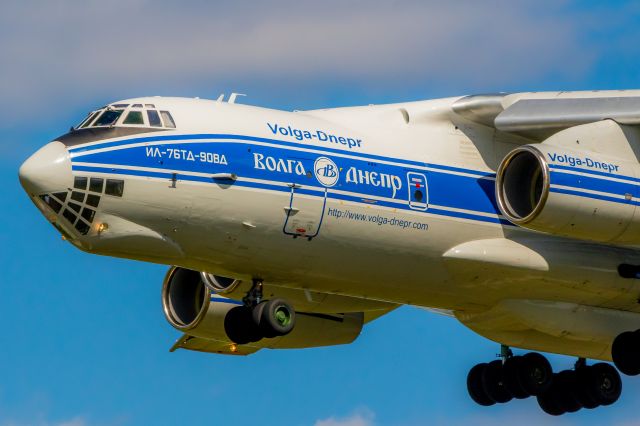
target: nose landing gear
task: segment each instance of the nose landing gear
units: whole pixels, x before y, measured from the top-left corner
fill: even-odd
[[[258,341],[264,338],[272,338],[285,335],[291,332],[295,324],[295,310],[284,300],[279,298],[263,301],[262,280],[255,279],[251,288],[243,300],[244,304],[230,310],[227,314],[224,321],[225,331],[230,340],[238,344],[245,344]]]
[[[523,356],[514,356],[507,347],[503,346],[502,359],[473,366],[467,377],[467,388],[472,399],[480,405],[489,406],[498,403],[505,403],[514,398],[522,399],[535,395],[539,405],[544,412],[555,416],[576,411],[582,408],[592,409],[601,406],[611,405],[620,397],[622,386],[620,376],[614,367],[605,363],[597,363],[589,367],[584,359],[579,359],[574,370],[565,370],[554,374],[548,360],[540,353],[529,353]]]

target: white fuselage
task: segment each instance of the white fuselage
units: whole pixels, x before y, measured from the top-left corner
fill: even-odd
[[[510,137],[451,113],[451,105],[457,98],[401,104],[298,112],[294,113],[205,100],[170,98],[145,98],[124,101],[120,104],[150,104],[173,114],[177,128],[98,139],[71,134],[62,139],[72,169],[60,187],[38,188],[50,194],[72,188],[75,177],[124,179],[123,196],[102,195],[89,231],[82,236],[60,212],[54,216],[40,200],[38,205],[65,233],[73,244],[89,252],[180,266],[246,280],[258,277],[273,286],[312,290],[398,304],[408,304],[452,310],[464,323],[493,339],[497,336],[474,326],[473,318],[496,309],[511,323],[521,305],[505,306],[504,301],[548,301],[556,304],[555,312],[570,312],[578,305],[606,310],[632,312],[637,310],[637,284],[620,277],[615,267],[622,262],[640,264],[640,254],[634,249],[560,238],[519,228],[504,219],[495,202],[495,170],[506,153],[523,142],[518,136]],[[558,343],[565,326],[549,332],[550,340],[525,336],[527,327],[501,327],[497,322],[489,328],[508,333],[525,330],[510,341],[547,350],[607,357],[605,338],[598,337],[596,346]]]

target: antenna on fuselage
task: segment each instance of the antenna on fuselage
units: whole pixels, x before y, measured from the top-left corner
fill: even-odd
[[[244,94],[233,92],[230,96],[228,100],[228,103],[233,104],[235,103],[238,96],[246,96],[246,94]]]

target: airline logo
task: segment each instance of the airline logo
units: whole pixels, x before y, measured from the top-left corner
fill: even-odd
[[[346,146],[349,149],[361,148],[362,143],[362,139],[353,138],[339,135],[330,134],[324,131],[318,130],[309,130],[293,128],[290,125],[284,126],[274,123],[267,123],[268,126],[272,134],[278,136],[278,135],[291,137],[299,141],[315,141]]]
[[[332,187],[338,182],[339,178],[339,170],[336,164],[330,159],[326,157],[318,157],[314,163],[314,167],[315,175],[317,179],[323,186],[328,187]]]

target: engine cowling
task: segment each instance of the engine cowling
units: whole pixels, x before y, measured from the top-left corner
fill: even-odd
[[[230,310],[242,303],[212,292],[205,283],[205,277],[199,272],[179,267],[172,267],[168,272],[163,283],[162,302],[165,316],[168,322],[175,328],[191,336],[232,343],[225,330],[225,319]],[[360,334],[365,316],[361,313],[337,314],[333,315],[296,312],[296,324],[292,332],[286,335],[273,338],[265,338],[249,345],[261,348],[299,348],[325,346],[351,343]]]
[[[496,197],[502,214],[513,223],[528,228],[553,234],[596,241],[626,244],[640,244],[640,166],[637,153],[640,153],[640,132],[637,128],[621,125],[611,120],[603,120],[566,129],[553,135],[542,143],[522,146],[508,153],[498,168],[496,183]]]
[[[563,136],[574,141],[574,145],[580,145],[580,133],[573,131],[566,135],[560,134],[541,144],[521,146],[510,152],[501,163],[497,172],[496,185],[496,196],[501,213],[511,222],[526,228],[558,235],[601,242],[630,243],[640,243],[640,209],[638,209],[640,192],[640,168],[637,162],[595,152],[554,145],[553,142],[563,142]]]

